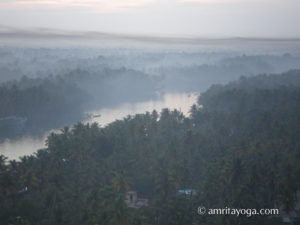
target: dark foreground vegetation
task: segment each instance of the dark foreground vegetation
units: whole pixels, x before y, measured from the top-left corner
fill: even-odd
[[[300,187],[300,71],[292,71],[283,74],[267,76],[263,75],[250,78],[244,78],[224,86],[213,86],[199,98],[198,104],[191,107],[191,115],[188,119],[178,111],[163,110],[159,115],[156,111],[131,117],[116,121],[105,128],[99,128],[96,124],[86,125],[80,123],[71,128],[65,127],[60,134],[52,134],[48,137],[46,149],[40,150],[33,156],[22,157],[20,162],[12,161],[7,162],[3,155],[0,159],[0,224],[57,225],[78,224],[125,225],[130,224],[173,225],[212,224],[274,225],[283,224],[280,216],[247,216],[197,215],[197,206],[204,206],[211,208],[242,208],[247,209],[278,208],[287,215],[295,215],[297,202],[296,193]],[[126,190],[136,190],[139,196],[149,199],[149,206],[138,209],[128,208],[124,202]],[[177,194],[179,189],[195,189],[197,194],[192,196]],[[295,224],[299,224],[299,217],[291,217]]]

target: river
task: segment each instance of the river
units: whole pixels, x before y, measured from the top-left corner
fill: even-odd
[[[160,99],[156,100],[152,100],[143,102],[133,103],[123,103],[114,107],[104,108],[93,111],[87,113],[93,116],[89,119],[82,122],[86,123],[90,123],[97,122],[101,127],[105,127],[110,123],[118,119],[122,119],[128,115],[133,115],[147,112],[151,112],[155,110],[159,112],[164,108],[168,108],[172,110],[176,109],[181,111],[184,115],[189,116],[189,111],[191,106],[196,103],[198,94],[196,93],[165,93]],[[0,144],[0,154],[5,155],[8,159],[13,160],[13,159],[18,160],[20,156],[28,155],[32,154],[39,149],[45,148],[45,142],[47,137],[50,131],[41,138],[37,138],[25,136],[20,138],[17,140],[7,140]]]

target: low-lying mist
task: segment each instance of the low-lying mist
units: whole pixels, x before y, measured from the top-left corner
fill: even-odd
[[[65,125],[69,125],[79,121],[86,120],[89,111],[115,106],[125,103],[133,103],[159,99],[167,93],[183,93],[202,92],[208,89],[212,84],[224,84],[243,76],[247,77],[262,74],[280,73],[294,69],[300,69],[300,41],[296,39],[213,38],[151,37],[144,36],[88,32],[77,32],[43,29],[25,30],[2,27],[0,34],[0,140],[26,135],[40,135],[52,129],[58,129]]]

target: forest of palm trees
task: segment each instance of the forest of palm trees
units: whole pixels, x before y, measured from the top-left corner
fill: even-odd
[[[0,225],[69,225],[96,225],[195,225],[233,224],[254,225],[283,225],[283,215],[288,216],[294,225],[300,224],[299,201],[297,197],[300,187],[300,70],[295,70],[275,75],[261,75],[249,78],[243,77],[226,85],[215,85],[199,96],[198,103],[193,106],[189,117],[184,116],[180,111],[165,109],[161,112],[154,111],[127,117],[116,121],[103,128],[95,124],[78,123],[71,127],[64,127],[60,133],[53,133],[48,136],[46,148],[38,151],[34,155],[22,157],[20,161],[8,161],[4,156],[0,156]],[[226,207],[259,209],[266,208],[279,208],[281,214],[277,216],[251,216],[199,215],[196,210],[200,205],[212,208],[222,208]],[[149,206],[136,209],[127,207],[125,200],[125,192],[134,189],[141,197],[149,199]],[[179,189],[195,189],[197,194],[190,196],[177,194]]]

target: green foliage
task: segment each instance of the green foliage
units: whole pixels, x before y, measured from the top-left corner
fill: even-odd
[[[73,123],[83,118],[83,110],[86,105],[88,95],[73,83],[67,82],[63,79],[59,77],[53,77],[42,79],[38,78],[34,79],[24,77],[19,81],[15,81],[4,83],[0,85],[0,141],[6,138],[13,138],[18,135],[26,133],[35,134],[35,135],[53,128],[58,128],[64,124]],[[24,118],[23,123],[13,119],[6,119],[12,117]]]
[[[0,156],[0,224],[39,224],[43,225],[62,224],[101,224],[105,225],[148,224],[158,225],[191,224],[243,224],[247,225],[266,224],[282,224],[280,217],[254,216],[249,218],[245,216],[198,216],[196,207],[204,205],[208,208],[248,208],[255,209],[283,207],[287,213],[294,210],[296,201],[295,194],[300,188],[299,158],[300,136],[300,84],[298,80],[299,72],[293,71],[287,74],[272,76],[260,76],[223,86],[214,87],[199,97],[199,103],[204,107],[194,106],[191,110],[191,116],[187,118],[177,111],[163,110],[158,118],[157,112],[136,115],[113,123],[104,128],[99,128],[96,124],[86,125],[79,123],[70,128],[64,127],[59,134],[52,134],[48,137],[46,149],[38,151],[34,156],[23,157],[20,162],[13,161],[7,162],[4,156]],[[138,191],[139,196],[150,199],[150,206],[138,209],[129,209],[125,203],[125,192],[130,189]],[[178,195],[178,190],[186,188],[197,189],[197,195],[193,196]]]

